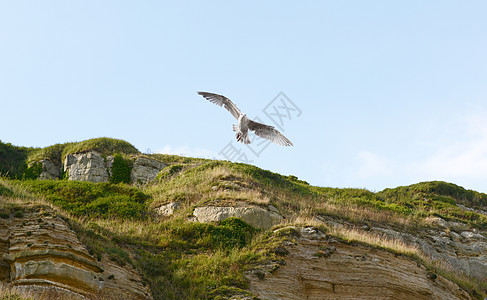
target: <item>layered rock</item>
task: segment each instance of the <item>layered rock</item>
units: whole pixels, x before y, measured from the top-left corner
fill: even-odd
[[[89,254],[85,246],[80,242],[75,234],[64,220],[52,214],[49,208],[42,208],[43,211],[26,211],[21,218],[0,219],[0,280],[9,280],[13,285],[28,291],[40,292],[54,290],[66,295],[73,299],[96,295],[103,295],[114,296],[120,299],[152,299],[148,287],[144,286],[140,277],[130,266],[120,267],[105,257],[99,262]]]
[[[109,179],[106,161],[101,155],[101,154],[95,151],[91,151],[86,153],[82,153],[68,154],[64,161],[64,171],[68,173],[68,180],[75,180],[97,182],[107,182]]]
[[[268,229],[275,225],[279,224],[284,218],[273,208],[266,209],[255,205],[248,205],[241,207],[232,207],[208,206],[195,208],[193,214],[198,222],[208,223],[209,222],[218,222],[230,217],[240,218],[251,226],[258,228]]]
[[[248,273],[250,281],[250,291],[259,298],[266,299],[403,299],[470,299],[469,295],[455,284],[440,276],[429,272],[422,266],[418,265],[416,261],[373,248],[341,243],[332,239],[325,239],[319,234],[313,235],[308,233],[307,238],[301,237],[292,242],[288,242],[280,251],[285,254],[283,258],[285,262],[278,268],[259,269]]]
[[[144,156],[140,156],[136,158],[136,159],[133,165],[131,173],[131,181],[135,183],[146,183],[151,181],[156,178],[156,177],[161,170],[166,167],[166,165],[156,160]]]
[[[9,246],[3,257],[9,264],[10,281],[17,286],[50,286],[70,291],[80,295],[99,292],[103,287],[103,268],[87,251],[63,220],[48,213],[42,214],[34,212],[25,212],[23,217],[10,220],[8,236]]]

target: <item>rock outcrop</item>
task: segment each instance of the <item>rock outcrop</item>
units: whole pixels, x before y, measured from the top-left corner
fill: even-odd
[[[68,154],[64,161],[64,171],[68,173],[68,180],[75,180],[95,182],[107,182],[109,179],[106,161],[101,155],[101,154],[95,151],[89,151],[91,152],[84,153]]]
[[[42,164],[42,170],[40,176],[39,174],[39,179],[57,179],[60,177],[61,167],[54,164],[54,163],[47,159],[44,159],[39,162]]]
[[[230,207],[208,206],[195,208],[193,214],[198,222],[208,223],[209,222],[218,222],[230,217],[240,218],[251,226],[258,228],[268,229],[275,225],[279,224],[283,219],[283,218],[273,207],[268,209],[253,205],[246,205],[248,206],[236,207]]]
[[[146,183],[155,179],[158,174],[162,169],[166,167],[164,164],[154,159],[142,156],[138,156],[133,165],[131,173],[131,181],[135,183]]]
[[[306,238],[301,236],[292,242],[288,242],[281,250],[284,262],[279,268],[274,267],[249,272],[250,290],[254,295],[262,299],[391,299],[471,299],[469,295],[455,284],[436,274],[432,274],[422,266],[418,265],[416,261],[381,250],[362,246],[345,244],[332,239],[326,239],[321,235],[312,235],[308,234]]]
[[[96,182],[108,182],[113,174],[112,173],[112,168],[114,161],[114,156],[109,156],[105,158],[99,153],[94,151],[83,153],[68,154],[64,161],[64,171],[67,172],[69,180],[74,180]],[[154,159],[142,156],[137,156],[131,159],[135,160],[132,167],[131,174],[131,181],[134,183],[147,183],[157,177],[157,175],[165,166],[164,164]],[[42,178],[50,179],[54,179],[54,176],[49,177],[51,173],[44,172],[40,175],[45,174]],[[43,170],[48,168],[44,168],[44,160],[43,163]]]
[[[117,295],[123,299],[151,299],[149,288],[142,285],[140,276],[130,267],[120,267],[106,258],[98,261],[89,254],[85,246],[80,242],[75,234],[64,220],[53,214],[48,207],[29,211],[25,211],[22,217],[14,218],[0,219],[0,280],[7,280],[19,288],[27,290],[40,292],[53,289],[74,299],[97,295]]]

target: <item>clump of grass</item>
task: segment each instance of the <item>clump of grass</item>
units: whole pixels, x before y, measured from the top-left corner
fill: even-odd
[[[7,187],[5,187],[1,182],[0,184],[0,196],[12,196],[13,194],[13,192]]]
[[[38,299],[43,300],[48,298],[35,298],[32,294],[25,292],[23,292],[16,288],[11,286],[6,283],[0,282],[0,299],[3,300],[31,300]]]
[[[349,228],[341,227],[333,227],[327,229],[327,233],[347,242],[357,242],[362,243],[383,249],[394,253],[399,254],[405,255],[411,257],[418,258],[422,256],[422,254],[418,247],[412,246],[398,239],[389,238],[379,234],[368,232],[361,230]]]
[[[149,156],[158,160],[162,162],[166,165],[183,164],[183,165],[192,164],[200,164],[202,163],[211,161],[212,160],[201,158],[195,158],[183,156],[166,154],[150,154]]]
[[[86,140],[81,142],[73,143],[69,143],[64,149],[62,153],[62,158],[69,154],[76,153],[81,153],[89,151],[95,151],[99,152],[104,155],[109,155],[117,153],[130,155],[131,154],[138,154],[140,153],[134,146],[127,142],[122,140],[110,138],[102,137]]]

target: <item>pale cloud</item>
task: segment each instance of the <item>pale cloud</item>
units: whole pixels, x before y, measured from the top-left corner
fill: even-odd
[[[469,185],[478,189],[487,190],[487,185],[481,186],[474,186],[479,182],[487,182],[487,113],[484,111],[472,113],[459,118],[440,129],[443,137],[437,140],[431,139],[432,150],[428,153],[410,160],[397,158],[392,155],[381,155],[368,151],[360,151],[356,157],[357,164],[350,175],[354,178],[382,185],[388,181],[403,182],[403,184],[423,181],[440,180]],[[444,130],[450,130],[455,131],[447,138]]]
[[[487,179],[487,119],[485,114],[475,114],[465,118],[459,126],[464,127],[462,136],[457,139],[461,141],[453,140],[445,145],[440,145],[439,149],[425,159],[413,163],[412,166],[418,172],[423,175],[450,178],[456,178],[460,177],[473,178],[483,178]]]
[[[353,172],[352,176],[361,179],[367,179],[373,177],[380,177],[389,176],[393,173],[394,163],[386,157],[382,157],[371,152],[367,151],[362,151],[357,154],[357,158],[359,165],[357,169]]]

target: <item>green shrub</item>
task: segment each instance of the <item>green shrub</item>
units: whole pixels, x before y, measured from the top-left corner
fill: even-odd
[[[165,245],[169,248],[181,250],[198,249],[206,249],[219,248],[224,249],[241,248],[247,245],[251,240],[256,230],[245,222],[237,218],[228,218],[216,225],[204,223],[183,223],[167,224],[170,235],[169,242]]]
[[[0,196],[12,196],[13,194],[13,192],[8,188],[4,186],[0,183]]]
[[[80,214],[96,215],[105,218],[110,218],[114,216],[122,217],[123,218],[138,219],[142,218],[146,214],[145,205],[141,203],[134,201],[130,196],[126,195],[112,195],[104,197],[100,197],[93,201],[80,208]]]
[[[26,167],[23,173],[22,178],[22,179],[26,180],[33,179],[37,179],[41,173],[42,171],[42,163],[40,162],[34,162],[29,165],[31,166]]]
[[[131,179],[130,174],[131,176],[131,169],[132,169],[130,160],[129,159],[125,159],[118,153],[114,155],[112,169],[112,175],[111,179],[110,179],[112,183],[130,183]]]
[[[0,140],[0,175],[5,175],[12,179],[21,179],[26,167],[26,161],[28,153],[32,150],[31,148],[19,147],[13,145],[9,143],[2,143]]]

